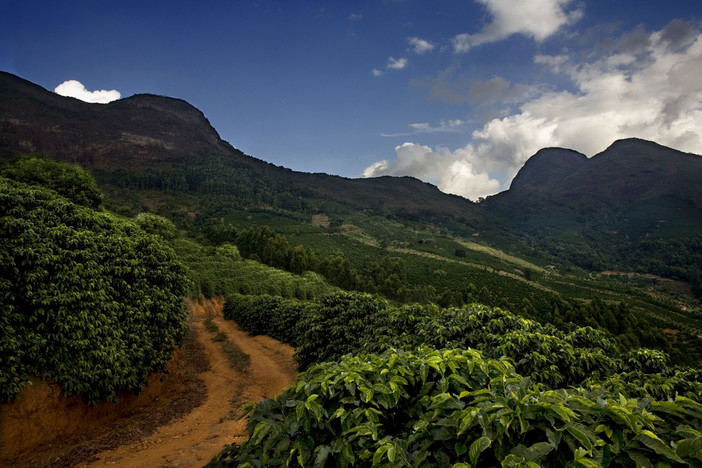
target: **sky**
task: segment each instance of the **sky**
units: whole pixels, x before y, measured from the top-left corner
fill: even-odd
[[[702,154],[702,4],[697,0],[481,0],[266,1],[218,0],[206,1],[0,0],[0,68],[62,95],[102,103],[144,92],[184,99],[202,111],[223,139],[247,154],[297,171],[329,173],[346,177],[412,176],[439,186],[442,191],[476,199],[508,189],[513,177],[528,158],[543,147],[566,147],[593,157],[619,138],[642,137],[684,151]]]

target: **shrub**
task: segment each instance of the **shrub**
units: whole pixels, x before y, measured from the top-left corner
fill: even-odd
[[[249,440],[242,445],[226,447],[208,466],[319,466],[444,467],[465,468],[476,466],[526,467],[531,466],[670,466],[674,464],[699,465],[700,425],[702,421],[702,404],[680,395],[672,401],[640,400],[598,390],[545,390],[516,373],[508,360],[484,359],[475,349],[434,349],[423,347],[411,352],[390,350],[382,354],[347,355],[335,362],[327,362],[312,367],[274,400],[266,400],[249,409]]]
[[[58,383],[66,395],[80,394],[90,403],[115,399],[118,391],[140,391],[145,384],[148,372],[163,370],[174,348],[185,336],[185,311],[183,300],[186,284],[183,267],[176,261],[173,251],[158,238],[147,234],[134,224],[104,213],[77,205],[49,190],[0,178],[0,364],[0,401],[12,401],[32,373]]]

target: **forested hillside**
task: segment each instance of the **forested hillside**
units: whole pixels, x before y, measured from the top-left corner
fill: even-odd
[[[114,399],[119,390],[140,391],[150,371],[162,369],[184,335],[183,297],[225,298],[224,314],[252,334],[265,334],[292,345],[302,374],[281,396],[249,407],[249,442],[227,447],[212,464],[238,466],[669,466],[702,464],[702,415],[700,281],[702,277],[702,204],[699,189],[702,158],[639,140],[624,140],[592,158],[564,149],[544,149],[527,162],[508,191],[475,204],[412,178],[352,179],[294,172],[248,156],[222,141],[201,113],[183,101],[144,94],[98,107],[58,96],[7,73],[0,75],[0,213],[1,246],[0,387],[2,401],[13,400],[31,375],[57,382],[66,394],[80,394],[90,403]]]

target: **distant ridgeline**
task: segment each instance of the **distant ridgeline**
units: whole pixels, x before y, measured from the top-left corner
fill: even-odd
[[[621,140],[591,159],[571,150],[552,148],[542,150],[528,160],[507,191],[477,203],[440,192],[436,187],[408,177],[357,179],[296,172],[247,156],[222,140],[201,112],[182,100],[150,95],[137,95],[107,104],[90,104],[57,95],[9,73],[0,73],[0,158],[9,161],[22,154],[38,151],[53,159],[80,163],[95,176],[105,197],[104,207],[129,217],[148,211],[166,218],[193,240],[216,247],[226,243],[237,245],[245,260],[259,261],[294,274],[315,273],[331,284],[321,288],[314,278],[293,296],[313,295],[330,286],[381,294],[400,303],[417,302],[456,306],[477,302],[506,308],[545,323],[589,325],[608,330],[627,348],[644,344],[669,350],[675,358],[697,360],[695,340],[702,327],[697,311],[702,288],[702,158],[638,139]],[[227,263],[209,250],[198,267],[198,283],[205,294],[235,291],[237,286],[208,271]],[[656,280],[634,278],[625,282],[596,276],[603,271],[648,273],[683,282],[678,292],[659,293]],[[468,239],[527,260],[520,265],[463,245]],[[201,248],[180,240],[174,244],[186,253]],[[677,333],[665,335],[661,329],[672,326]],[[281,279],[281,288],[294,283]]]
[[[247,156],[223,141],[201,112],[182,100],[150,95],[137,95],[105,105],[87,103],[57,95],[14,75],[0,72],[0,155],[6,159],[32,152],[80,164],[97,176],[112,208],[134,215],[157,201],[160,211],[183,227],[186,213],[196,213],[201,221],[219,217],[233,210],[260,208],[298,214],[324,213],[330,215],[348,210],[362,210],[411,222],[434,223],[463,236],[479,232],[485,242],[508,238],[516,251],[537,256],[547,263],[568,263],[593,271],[606,269],[650,273],[694,283],[695,292],[700,293],[702,263],[699,234],[702,230],[702,157],[682,153],[647,141],[632,139],[619,141],[591,159],[573,151],[555,148],[541,150],[526,163],[509,190],[476,204],[456,196],[441,193],[437,188],[410,178],[347,179],[332,176],[294,172]]]

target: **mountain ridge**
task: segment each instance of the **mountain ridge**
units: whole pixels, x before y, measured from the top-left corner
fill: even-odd
[[[383,214],[399,213],[406,216],[432,215],[477,223],[482,222],[482,213],[475,203],[463,198],[445,194],[432,185],[413,178],[390,178],[352,179],[324,174],[308,174],[277,166],[244,154],[222,139],[201,111],[183,100],[147,94],[139,94],[105,104],[88,104],[73,98],[62,97],[26,80],[5,72],[0,72],[0,160],[8,161],[17,156],[28,153],[41,153],[51,158],[79,164],[92,172],[114,173],[119,170],[130,172],[185,167],[196,159],[212,159],[214,153],[232,171],[242,171],[262,180],[274,180],[279,189],[311,194],[315,197],[350,204],[362,209],[371,209]]]
[[[410,177],[348,178],[320,173],[313,174],[295,171],[246,155],[221,138],[202,112],[183,100],[149,94],[139,94],[106,104],[91,104],[58,95],[19,77],[1,71],[0,76],[0,159],[6,161],[25,153],[40,152],[52,158],[80,164],[87,169],[102,174],[99,179],[121,186],[121,191],[142,188],[213,191],[219,193],[260,192],[259,184],[269,185],[270,195],[250,198],[267,207],[282,194],[284,209],[300,210],[300,200],[310,198],[318,201],[305,205],[307,210],[332,202],[385,215],[443,223],[465,234],[480,230],[539,231],[543,226],[577,233],[596,225],[609,231],[620,230],[629,209],[641,210],[650,199],[658,206],[661,213],[671,210],[682,213],[683,223],[702,217],[702,192],[697,181],[702,179],[702,158],[638,138],[620,139],[602,152],[590,158],[576,151],[563,148],[544,148],[528,159],[512,181],[510,188],[478,204],[458,196],[443,193],[435,186]],[[115,182],[116,171],[135,175],[150,173],[148,182]],[[202,172],[196,182],[190,172],[194,167]],[[649,226],[640,235],[653,232]]]
[[[181,157],[207,150],[232,151],[230,145],[223,141],[201,111],[183,100],[147,94],[139,94],[105,104],[90,104],[74,98],[60,96],[28,81],[5,72],[0,72],[0,150],[5,153],[4,159],[24,153],[42,153],[54,158],[80,164],[89,169],[102,169],[131,168],[134,164],[142,165],[176,157]],[[184,134],[180,131],[184,126],[198,131]]]
[[[619,139],[603,151],[589,158],[578,152],[562,148],[550,148],[542,149],[529,159],[515,177],[509,190],[488,198],[489,202],[495,205],[529,197],[536,194],[544,194],[549,197],[575,200],[589,197],[614,206],[620,206],[636,199],[664,196],[673,196],[690,201],[702,210],[702,190],[689,190],[702,175],[702,156],[684,152],[661,145],[655,142],[638,138]]]

